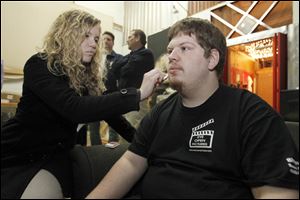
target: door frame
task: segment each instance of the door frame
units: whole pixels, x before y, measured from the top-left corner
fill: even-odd
[[[284,26],[273,29],[238,37],[227,40],[227,47],[238,45],[268,38],[273,38],[273,108],[278,112],[280,112],[280,91],[287,88],[287,40],[288,26]],[[227,63],[228,61],[228,54],[226,54],[223,77],[223,82],[228,85],[228,73],[229,67]]]

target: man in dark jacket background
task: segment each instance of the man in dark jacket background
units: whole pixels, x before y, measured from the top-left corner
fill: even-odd
[[[122,59],[124,57],[120,54],[116,53],[113,49],[115,37],[114,34],[108,31],[105,31],[102,35],[102,36],[104,51],[103,57],[106,70],[105,77],[103,81],[106,89],[106,92],[109,93],[113,92],[118,91],[118,82],[116,77],[112,68],[112,64],[118,60]],[[100,135],[100,122],[91,122],[93,123],[89,123],[89,127],[90,135],[91,145],[97,145],[102,144],[101,138]],[[108,142],[113,142],[111,141],[118,142],[119,140],[119,136],[117,132],[109,126],[108,138]]]
[[[145,48],[146,43],[147,43],[145,34],[142,30],[138,29],[133,29],[130,33],[127,40],[128,47],[131,51],[130,53],[114,63],[113,62],[112,69],[113,69],[118,81],[118,88],[120,89],[130,87],[138,88],[141,86],[144,74],[154,68],[154,58],[153,54],[150,49]],[[126,118],[130,121],[133,126],[137,127],[141,119],[149,109],[147,105],[147,101],[146,100],[140,103],[140,111],[138,112],[136,111],[126,114]]]

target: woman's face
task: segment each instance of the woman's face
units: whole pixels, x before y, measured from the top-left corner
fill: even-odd
[[[95,26],[87,33],[86,32],[85,38],[81,44],[82,56],[82,62],[86,63],[90,63],[94,55],[95,55],[98,44],[98,42],[100,37],[101,27],[100,29],[100,24],[99,24]]]

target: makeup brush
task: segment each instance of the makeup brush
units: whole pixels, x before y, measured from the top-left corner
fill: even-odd
[[[163,79],[162,82],[163,82],[168,79],[168,74],[166,74]]]

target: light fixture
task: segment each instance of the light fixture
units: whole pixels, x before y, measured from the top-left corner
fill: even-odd
[[[241,23],[237,28],[246,35],[251,33],[251,31],[256,24],[256,21],[251,18],[247,16],[246,16]]]
[[[175,14],[179,13],[178,9],[174,6],[176,5],[173,5],[173,14]]]
[[[255,59],[259,59],[263,58],[272,57],[273,55],[273,40],[270,38],[265,39],[261,40],[251,43],[250,44],[245,46],[245,50],[251,57]]]

